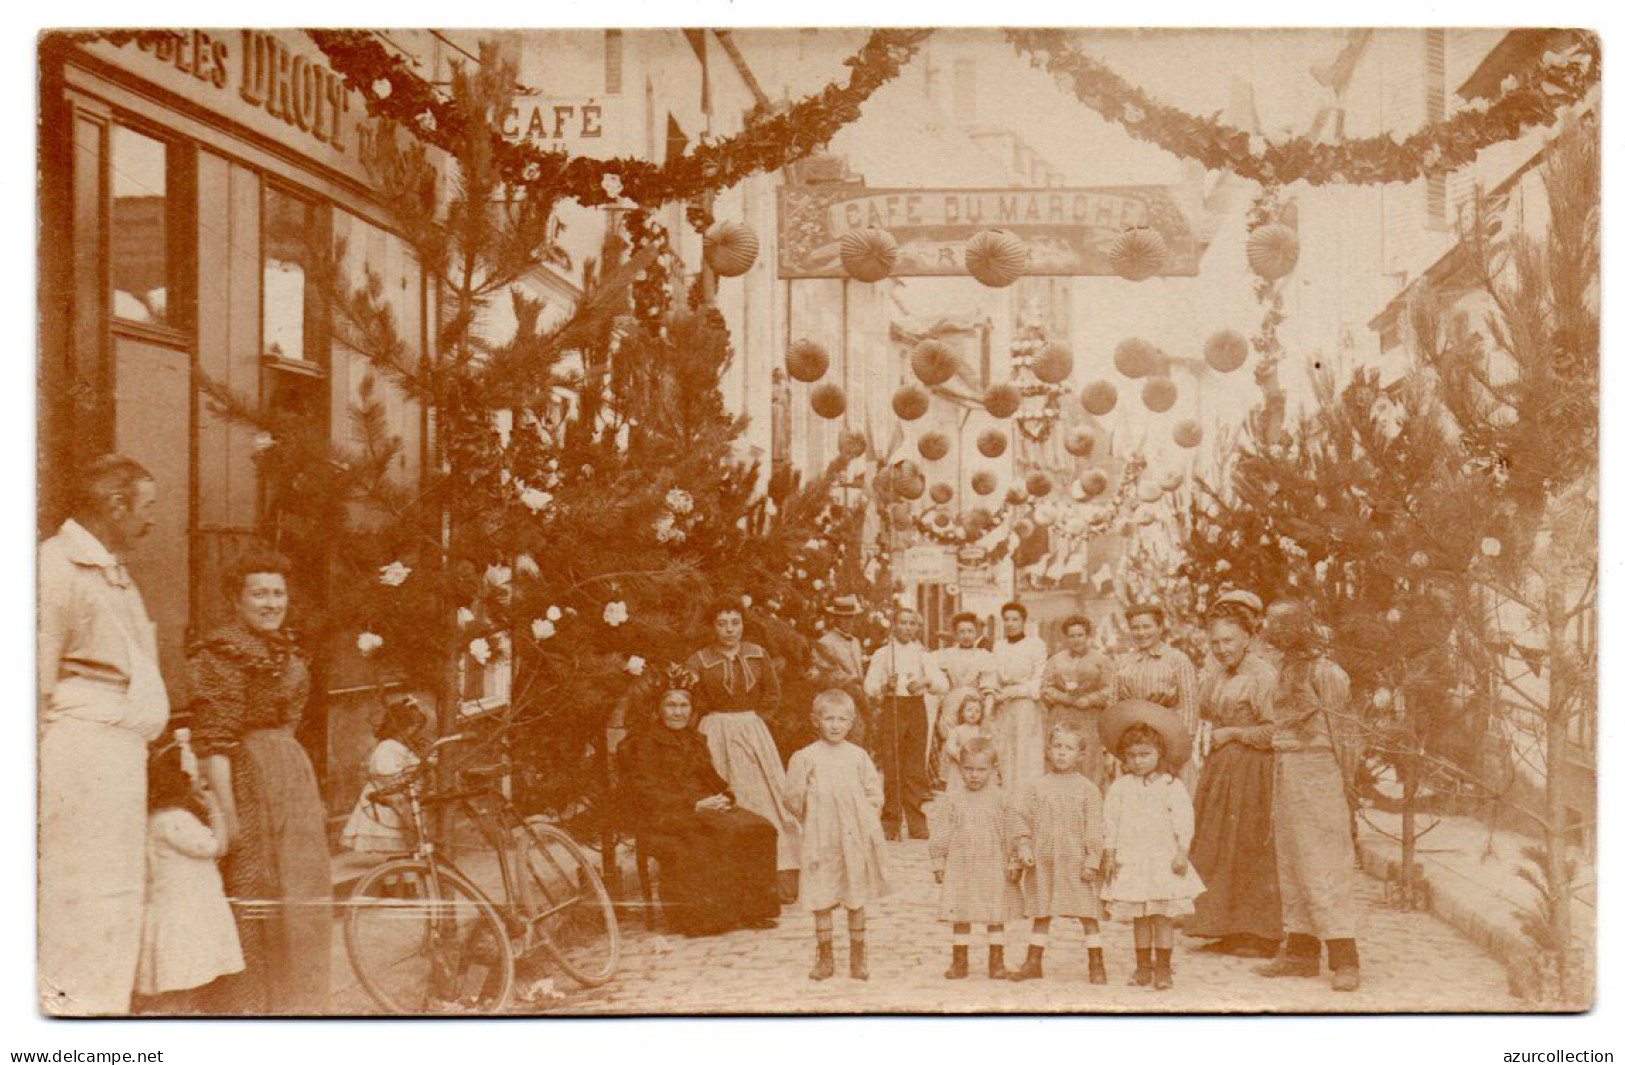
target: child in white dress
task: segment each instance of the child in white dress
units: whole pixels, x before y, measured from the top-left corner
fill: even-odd
[[[962,772],[962,757],[967,743],[978,737],[993,739],[992,728],[985,723],[985,705],[980,693],[972,692],[965,695],[957,710],[957,720],[947,729],[942,748],[942,773],[949,795],[964,791]],[[999,784],[999,774],[995,766],[993,784]]]
[[[1043,978],[1042,961],[1053,917],[1076,917],[1082,922],[1092,984],[1107,983],[1099,922],[1105,915],[1097,890],[1103,846],[1102,801],[1097,786],[1079,768],[1088,743],[1080,724],[1063,720],[1051,728],[1046,749],[1047,773],[1024,787],[1011,803],[1012,841],[1022,868],[1022,912],[1033,921],[1025,962],[1010,978],[1018,981]]]
[[[823,692],[813,700],[812,718],[821,739],[793,754],[787,772],[786,802],[791,812],[802,820],[800,896],[805,907],[814,913],[817,948],[811,979],[824,980],[833,975],[833,910],[839,905],[847,910],[850,948],[850,977],[867,980],[865,905],[869,900],[889,894],[880,812],[884,801],[881,778],[867,752],[846,740],[856,717],[856,705],[848,693],[834,688]]]
[[[935,880],[942,885],[938,919],[952,925],[952,963],[944,975],[949,980],[965,978],[969,972],[969,940],[974,924],[987,926],[989,979],[1005,979],[1003,925],[1017,906],[1002,790],[996,786],[996,748],[991,736],[972,736],[957,754],[962,786],[944,797],[933,811],[929,848]]]
[[[1189,861],[1189,849],[1194,829],[1194,810],[1184,784],[1170,772],[1166,757],[1168,737],[1151,723],[1134,723],[1122,730],[1114,750],[1127,772],[1111,784],[1104,803],[1104,865],[1109,879],[1102,894],[1112,919],[1133,922],[1136,953],[1134,984],[1164,990],[1172,987],[1173,918],[1194,913],[1194,900],[1206,889]],[[1164,727],[1181,728],[1177,721]]]
[[[400,807],[375,795],[375,791],[396,782],[400,775],[418,767],[419,758],[413,749],[427,723],[426,717],[414,699],[408,697],[390,702],[374,734],[378,742],[370,753],[366,764],[366,783],[342,832],[341,843],[348,850],[366,853],[400,853],[412,849],[412,828]]]
[[[224,812],[217,798],[183,769],[184,749],[178,744],[162,749],[149,765],[148,778],[147,886],[135,991],[144,997],[165,996],[201,988],[220,977],[244,970],[244,960],[234,917],[225,893],[216,860],[226,852],[228,839]],[[178,1012],[181,1004],[173,997],[159,1011]]]

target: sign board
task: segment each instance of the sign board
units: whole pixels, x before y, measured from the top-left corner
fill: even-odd
[[[908,548],[904,553],[901,577],[907,584],[954,584],[958,577],[958,565],[953,549],[935,545],[921,545]]]
[[[1122,186],[1079,188],[872,188],[859,185],[786,185],[779,188],[778,213],[779,278],[845,277],[838,254],[840,236],[854,229],[878,228],[888,231],[900,246],[896,276],[939,276],[964,275],[964,244],[976,233],[996,227],[1021,236],[1030,249],[1029,275],[1112,275],[1108,250],[1126,228],[1151,227],[1162,234],[1169,250],[1168,276],[1196,276],[1205,246],[1196,236],[1203,207],[1200,186]]]
[[[516,97],[504,117],[500,129],[506,139],[516,142],[524,141],[545,150],[564,150],[571,154],[605,158],[619,150],[619,140],[624,131],[623,100],[618,96],[586,97]]]

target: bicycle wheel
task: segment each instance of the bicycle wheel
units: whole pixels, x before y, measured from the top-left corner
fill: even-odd
[[[517,836],[520,901],[529,925],[543,951],[575,980],[587,987],[597,987],[609,981],[617,970],[621,938],[612,902],[601,878],[579,845],[565,831],[546,823],[528,824]]]
[[[514,962],[508,933],[496,910],[478,889],[452,870],[417,859],[400,859],[377,866],[359,880],[347,901],[344,934],[351,965],[364,988],[383,1009],[396,1014],[487,1013],[499,1011],[509,1000],[514,980]]]

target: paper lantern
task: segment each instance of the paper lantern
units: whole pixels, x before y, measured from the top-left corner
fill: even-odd
[[[1096,442],[1094,434],[1085,428],[1075,427],[1066,432],[1063,442],[1067,452],[1076,457],[1087,458],[1092,452]]]
[[[1155,413],[1164,413],[1176,403],[1178,396],[1177,386],[1171,378],[1160,376],[1148,378],[1142,388],[1142,400],[1147,408]]]
[[[855,459],[864,455],[867,450],[867,439],[861,434],[843,430],[838,436],[837,447],[839,454],[849,460]]]
[[[1141,526],[1148,526],[1152,524],[1156,521],[1156,515],[1148,511],[1139,514],[1135,521]]]
[[[911,367],[916,377],[927,387],[936,387],[945,384],[953,378],[958,370],[958,359],[947,345],[939,341],[927,339],[916,345],[910,357]]]
[[[1005,501],[1008,505],[1017,506],[1024,504],[1028,499],[1028,495],[1025,488],[1022,484],[1018,483],[1013,485],[1006,491]]]
[[[1091,468],[1081,475],[1078,482],[1086,495],[1091,498],[1099,495],[1108,488],[1109,480],[1107,474],[1099,468]]]
[[[1023,540],[1029,537],[1035,532],[1037,527],[1034,521],[1029,518],[1024,517],[1016,520],[1011,526],[1012,530],[1018,538]]]
[[[917,386],[906,386],[897,390],[892,397],[892,407],[897,417],[905,421],[914,421],[925,415],[929,409],[929,394]]]
[[[1272,223],[1258,228],[1249,236],[1247,244],[1247,256],[1249,264],[1255,274],[1269,281],[1279,280],[1292,272],[1297,264],[1299,253],[1299,240],[1297,232],[1290,227],[1277,223]]]
[[[982,284],[997,288],[1007,287],[1021,277],[1026,269],[1029,257],[1029,249],[1023,241],[1008,231],[995,229],[976,234],[967,243],[964,256],[967,271]]]
[[[1082,502],[1087,498],[1087,494],[1084,489],[1081,480],[1075,479],[1068,486],[1068,493],[1073,500],[1078,502]]]
[[[1085,411],[1094,416],[1103,416],[1109,413],[1115,408],[1117,401],[1117,389],[1109,381],[1097,380],[1085,386],[1080,395],[1080,402]]]
[[[821,379],[829,368],[829,354],[823,345],[807,339],[797,339],[789,348],[786,358],[786,370],[793,379],[806,383],[812,383]]]
[[[1001,419],[1010,417],[1020,408],[1021,392],[1013,385],[1006,382],[990,386],[983,395],[984,405],[989,414]]]
[[[887,231],[880,229],[849,230],[840,240],[840,256],[843,267],[851,278],[861,282],[875,283],[888,277],[896,265],[898,254],[898,243]]]
[[[723,277],[737,277],[747,272],[755,262],[759,251],[759,240],[750,228],[739,222],[717,222],[704,235],[703,243],[705,260],[714,272]]]
[[[1052,342],[1045,345],[1043,350],[1031,363],[1030,368],[1035,377],[1048,384],[1059,384],[1065,381],[1071,376],[1074,365],[1073,355],[1069,347],[1059,342]]]
[[[901,476],[909,478],[923,477],[923,473],[920,467],[911,460],[905,459],[896,463],[895,467]]]
[[[931,498],[936,504],[944,505],[951,501],[954,496],[954,490],[951,485],[939,482],[931,487],[930,492]]]
[[[1121,375],[1132,379],[1143,378],[1156,372],[1161,358],[1158,349],[1147,341],[1137,337],[1131,337],[1119,342],[1114,351],[1114,366]]]
[[[1043,503],[1034,508],[1033,517],[1034,522],[1040,527],[1047,527],[1054,524],[1058,517],[1058,512],[1055,506],[1049,503]]]
[[[871,483],[872,490],[880,500],[889,500],[897,495],[898,486],[902,478],[898,471],[894,468],[887,467],[880,470],[876,473]]]
[[[931,432],[921,436],[917,442],[917,448],[921,456],[928,461],[938,461],[946,457],[950,449],[949,439],[944,434],[937,432]]]
[[[1167,245],[1161,233],[1153,229],[1141,227],[1128,230],[1116,238],[1109,251],[1109,262],[1114,272],[1119,276],[1132,281],[1141,281],[1159,274],[1166,269],[1169,258]]]
[[[1026,476],[1025,483],[1028,493],[1035,498],[1041,498],[1048,495],[1053,490],[1053,481],[1048,475],[1041,471],[1033,471]]]
[[[1172,470],[1163,474],[1159,479],[1158,483],[1165,492],[1171,492],[1176,490],[1184,484],[1184,474],[1177,470]]]
[[[1204,357],[1209,366],[1219,372],[1228,373],[1240,368],[1247,361],[1249,350],[1247,340],[1239,333],[1233,330],[1222,330],[1211,335],[1206,342],[1204,348]]]
[[[971,487],[977,494],[985,496],[990,495],[997,489],[998,482],[996,477],[991,471],[981,470],[972,475]]]
[[[1001,430],[997,428],[990,428],[980,433],[977,439],[977,448],[982,455],[989,458],[996,458],[1002,455],[1008,447],[1008,436]]]
[[[973,538],[979,537],[993,527],[994,523],[992,514],[985,508],[977,507],[964,516],[963,523],[968,535]]]
[[[1163,494],[1160,486],[1152,480],[1141,480],[1138,485],[1136,491],[1137,496],[1140,501],[1147,504],[1153,504],[1160,500]]]
[[[912,474],[905,472],[900,472],[896,482],[896,492],[903,499],[910,501],[916,501],[922,498],[926,491],[926,479],[916,471]]]
[[[834,384],[819,384],[812,390],[809,396],[810,405],[816,414],[828,420],[838,419],[844,414],[846,407],[846,398],[842,389]]]
[[[1193,419],[1185,419],[1177,424],[1173,433],[1173,438],[1176,444],[1184,448],[1193,449],[1200,445],[1203,437],[1203,431],[1199,423]]]

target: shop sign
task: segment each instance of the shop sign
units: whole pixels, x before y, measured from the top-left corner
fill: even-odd
[[[574,154],[601,156],[615,152],[622,127],[622,100],[617,97],[524,97],[516,100],[506,113],[501,126],[501,134],[510,141],[523,141],[544,149],[562,149]]]
[[[957,582],[958,568],[954,551],[950,548],[934,545],[919,545],[907,549],[903,556],[902,579],[909,584],[949,584]]]

